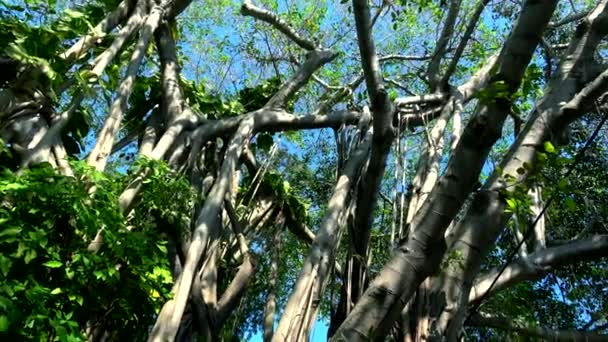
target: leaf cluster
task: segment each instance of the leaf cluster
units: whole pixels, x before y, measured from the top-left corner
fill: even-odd
[[[35,339],[39,340],[80,341],[88,324],[112,331],[112,339],[144,340],[156,313],[170,292],[172,281],[168,266],[166,237],[153,218],[139,214],[127,220],[118,209],[118,195],[126,184],[123,176],[98,173],[79,163],[73,163],[76,177],[59,176],[49,165],[41,165],[18,174],[5,170],[0,177],[0,278],[0,338],[11,340]],[[161,184],[170,177],[166,166],[155,168],[143,192],[142,200],[151,211],[156,210],[165,221],[179,223],[184,218],[174,212],[187,212],[179,200],[189,198],[189,190],[179,186],[185,183],[179,179],[165,183],[173,189],[169,190]],[[88,252],[87,246],[100,230],[103,234],[103,246],[97,253]],[[175,198],[166,198],[167,194],[175,194]]]

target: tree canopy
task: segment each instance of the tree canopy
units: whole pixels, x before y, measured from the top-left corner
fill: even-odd
[[[207,2],[187,0],[5,0],[0,2],[0,219],[0,338],[4,340],[91,341],[309,341],[314,327],[324,326],[331,341],[608,340],[608,155],[605,122],[608,117],[608,0],[379,0],[326,1],[256,0]]]

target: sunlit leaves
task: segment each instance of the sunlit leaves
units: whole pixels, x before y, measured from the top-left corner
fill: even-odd
[[[146,217],[135,216],[126,221],[117,207],[119,191],[127,184],[121,177],[101,174],[79,163],[72,165],[76,173],[76,178],[57,175],[49,166],[38,166],[18,176],[5,170],[0,178],[0,195],[4,200],[0,209],[0,249],[14,252],[0,257],[0,316],[5,316],[10,323],[6,329],[15,336],[43,338],[48,335],[65,336],[60,340],[81,339],[82,324],[113,307],[111,303],[122,302],[119,307],[114,307],[104,322],[118,339],[140,340],[146,336],[153,314],[170,290],[171,282],[161,228],[155,225]],[[187,210],[190,189],[187,183],[180,188],[180,178],[172,175],[167,182],[168,167],[148,163],[146,167],[155,168],[152,173],[153,187],[145,187],[141,198],[164,217],[171,221],[170,213],[174,211],[177,222]],[[87,252],[87,244],[101,228],[104,233],[104,244],[98,255]],[[92,198],[88,190],[93,183],[98,188]],[[158,181],[168,184],[172,190],[160,187]],[[156,298],[149,296],[153,292],[163,294]],[[168,192],[181,197],[167,198]],[[153,269],[153,277],[146,276]],[[156,195],[154,191],[162,191],[161,195]]]

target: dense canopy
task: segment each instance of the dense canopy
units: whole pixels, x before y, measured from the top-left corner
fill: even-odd
[[[200,0],[4,0],[0,6],[0,339],[10,341],[302,341],[311,340],[354,341],[560,340],[599,341],[608,339],[608,135],[603,125],[608,117],[608,0],[305,0],[204,1]]]

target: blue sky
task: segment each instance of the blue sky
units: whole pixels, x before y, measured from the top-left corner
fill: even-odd
[[[253,19],[243,17],[237,14],[227,12],[207,30],[205,36],[186,35],[181,41],[184,54],[191,58],[184,64],[184,75],[191,80],[201,79],[201,81],[216,80],[215,75],[207,77],[203,72],[210,71],[229,70],[231,74],[244,75],[237,86],[245,86],[247,82],[255,82],[255,79],[247,77],[247,73],[258,72],[259,79],[272,76],[272,69],[268,67],[262,69],[245,56],[239,55],[232,65],[216,62],[212,53],[204,55],[192,45],[196,41],[206,43],[213,53],[218,53],[215,49],[219,43],[226,44],[221,52],[228,54],[234,53],[234,46],[238,45],[241,39],[252,38],[251,36],[242,36],[243,31],[239,31],[239,25],[246,23],[252,24]],[[489,31],[499,32],[498,36],[507,32],[511,24],[504,19],[494,20],[487,11],[483,14],[482,21]],[[320,319],[315,323],[311,336],[311,341],[325,341],[328,328],[327,320]],[[382,44],[384,38],[393,34],[389,24],[385,22],[377,28],[377,44]],[[421,43],[417,41],[412,41],[406,50],[401,51],[397,48],[396,52],[416,54],[424,52]],[[350,54],[353,50],[354,35],[350,34],[346,40],[337,46],[338,49],[351,49]],[[337,13],[336,7],[329,6],[327,18],[340,17],[342,13]],[[282,145],[292,154],[299,154],[297,148],[287,142]],[[229,81],[221,85],[223,91],[229,93],[234,91],[233,86]],[[258,332],[249,340],[258,342],[262,340],[262,333]],[[484,173],[489,173],[494,168],[489,161],[484,167]],[[329,19],[321,25],[329,30],[332,26]],[[181,22],[186,21],[191,11],[186,11],[182,16]],[[199,74],[196,64],[201,60],[204,67]],[[287,10],[285,2],[280,1],[279,10]],[[510,144],[513,137],[505,134],[505,141]],[[9,0],[8,3],[20,3],[20,0]],[[199,22],[193,21],[195,25],[204,25]],[[189,10],[195,8],[194,3]],[[89,144],[85,149],[91,149]],[[289,68],[283,67],[284,72]],[[335,67],[330,64],[329,69]],[[210,85],[209,89],[213,89],[213,85]],[[388,50],[378,49],[383,52]],[[256,40],[262,36],[256,36]],[[258,41],[256,44],[263,44]],[[393,71],[398,72],[399,68]],[[234,23],[238,20],[239,24]]]
[[[311,333],[310,342],[315,342],[327,341],[328,323],[326,320],[320,319],[316,321],[316,322]],[[251,337],[248,341],[255,342],[263,342],[263,332],[261,331]],[[276,327],[276,322],[275,325]]]

